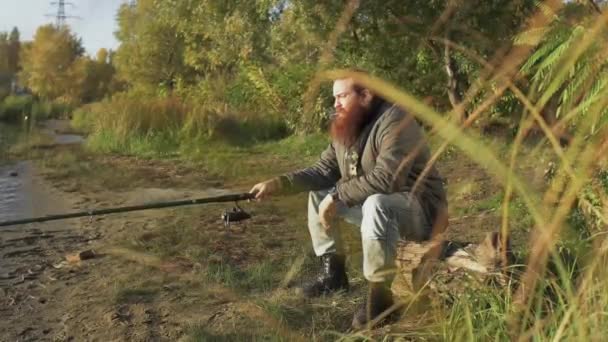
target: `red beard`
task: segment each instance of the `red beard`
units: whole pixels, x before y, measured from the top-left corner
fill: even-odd
[[[350,112],[341,112],[337,113],[335,118],[332,122],[330,128],[330,132],[332,139],[349,148],[357,139],[365,123],[366,123],[367,113],[363,108],[358,108]]]

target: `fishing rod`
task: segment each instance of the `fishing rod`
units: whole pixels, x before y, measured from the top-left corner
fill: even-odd
[[[162,202],[102,209],[97,209],[70,213],[50,215],[38,217],[14,220],[6,221],[0,221],[0,227],[36,223],[73,218],[94,216],[118,213],[155,209],[193,205],[212,203],[229,202],[235,202],[236,206],[231,211],[225,210],[221,217],[227,227],[232,222],[238,222],[252,217],[238,206],[238,201],[253,199],[256,194],[248,193],[237,193],[218,196],[174,201]]]

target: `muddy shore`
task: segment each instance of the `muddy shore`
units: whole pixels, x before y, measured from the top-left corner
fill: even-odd
[[[168,209],[30,224],[3,228],[0,233],[0,341],[172,341],[184,337],[189,325],[217,314],[179,300],[190,288],[182,283],[199,282],[190,261],[168,262],[152,255],[139,253],[121,246],[125,241],[147,235],[154,236],[164,220],[170,219],[181,212]],[[114,172],[117,178],[124,177],[132,185],[121,189],[103,183],[103,179],[95,179],[82,186],[82,180],[61,176],[61,170],[43,169],[44,158],[36,160],[5,163],[0,169],[0,221],[108,207],[139,204],[224,194],[225,190],[214,188],[203,182],[198,190],[171,186],[174,182],[165,180],[180,178],[171,171],[157,166],[139,165],[135,167],[138,175],[115,173],[114,167],[126,169],[133,166],[130,159],[114,161],[105,165],[106,172]],[[62,124],[45,127],[45,133],[51,136],[51,143],[44,146],[45,155],[59,154],[64,149],[77,149],[78,136],[61,136]],[[162,290],[154,293],[155,300],[149,300],[147,292],[129,291],[129,285],[150,280]],[[66,257],[86,250],[94,250],[95,258],[70,263]],[[215,210],[216,216],[211,221],[219,224],[219,210]],[[199,290],[191,295],[207,297]],[[145,186],[161,183],[163,187]]]

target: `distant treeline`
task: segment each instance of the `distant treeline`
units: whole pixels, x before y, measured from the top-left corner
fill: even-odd
[[[332,1],[302,0],[226,1],[222,0],[176,1],[137,0],[123,4],[117,14],[119,48],[115,51],[100,50],[94,57],[84,55],[81,40],[66,27],[40,26],[31,42],[20,42],[17,29],[0,36],[0,100],[16,89],[29,93],[37,99],[64,104],[72,108],[94,103],[80,111],[81,116],[102,116],[110,112],[138,116],[137,111],[124,107],[153,107],[162,101],[181,104],[171,109],[179,112],[170,126],[212,132],[217,121],[268,121],[276,132],[265,135],[270,136],[321,129],[332,109],[331,95],[326,83],[311,82],[318,71],[338,67],[359,67],[390,81],[445,113],[458,107],[461,121],[481,107],[482,113],[476,120],[484,125],[495,120],[515,126],[524,110],[521,99],[497,77],[491,77],[493,70],[509,63],[505,60],[516,48],[532,52],[520,63],[511,78],[533,101],[540,99],[558,69],[567,47],[597,14],[590,2],[566,2],[552,9],[533,0],[450,1]],[[594,60],[594,51],[601,42],[592,43],[579,64],[573,64],[571,72],[550,87],[552,92],[538,108],[552,125],[559,114],[587,101],[585,89],[599,93],[604,60],[599,65]],[[168,127],[163,120],[153,120],[147,114],[123,120],[131,122],[129,134],[145,134]],[[109,120],[81,118],[88,126],[101,125],[97,130],[110,129]],[[594,72],[583,71],[586,62],[594,65]]]

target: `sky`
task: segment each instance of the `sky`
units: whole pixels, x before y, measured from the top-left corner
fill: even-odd
[[[127,0],[65,0],[74,4],[74,7],[66,5],[66,14],[80,17],[82,19],[68,19],[69,26],[82,40],[88,54],[93,55],[101,48],[115,49],[118,45],[113,33],[118,29],[115,17],[119,6]],[[57,2],[57,0],[0,0],[0,31],[10,31],[15,25],[19,29],[22,41],[31,40],[38,26],[49,23],[54,23],[55,18],[44,16],[48,14],[54,14],[58,11],[56,6],[51,5],[51,2]]]

